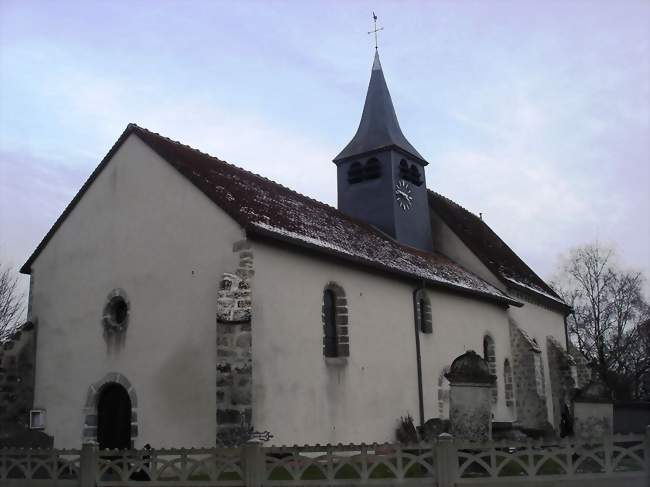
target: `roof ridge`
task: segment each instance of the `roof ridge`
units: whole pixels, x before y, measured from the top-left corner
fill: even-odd
[[[267,182],[274,184],[296,195],[335,211],[341,211],[331,205],[299,192],[289,187],[255,172],[244,168],[215,156],[206,152],[204,152],[191,146],[143,127],[135,123],[129,123],[126,129],[134,128],[165,140],[171,143],[190,150],[204,156],[235,169],[249,174]]]
[[[500,248],[511,254],[512,258],[516,260],[516,266],[515,267],[502,260],[493,260],[492,256],[486,255],[482,252],[475,250],[465,237],[457,232],[458,237],[483,261],[486,266],[499,275],[502,280],[526,282],[528,287],[532,286],[540,289],[534,291],[538,294],[544,294],[557,295],[554,289],[529,266],[483,219],[451,199],[441,194],[429,189],[428,192],[434,204],[436,199],[442,200],[448,204],[463,211],[465,215],[470,215],[473,219],[474,223],[480,225],[494,240],[495,247],[487,243],[484,248]],[[521,275],[516,267],[520,265],[529,275]],[[463,229],[465,224],[460,224]],[[444,215],[440,215],[444,219],[446,219]],[[471,220],[465,220],[469,223]]]
[[[163,140],[174,145],[208,158],[212,161],[223,164],[228,167],[245,174],[266,182],[279,188],[293,195],[306,201],[321,207],[330,214],[346,220],[351,223],[363,229],[376,235],[382,240],[384,240],[406,252],[413,255],[427,260],[433,257],[443,257],[454,265],[483,282],[489,286],[494,287],[475,274],[465,268],[437,251],[429,252],[405,245],[368,222],[363,221],[353,217],[332,206],[298,192],[266,177],[235,165],[192,147],[188,145],[147,129],[136,124],[128,124],[133,128],[138,129],[145,133]],[[249,222],[250,225],[255,226],[259,228],[261,222]],[[243,226],[248,226],[244,222]],[[500,294],[500,290],[495,288]]]
[[[68,205],[21,269],[25,273],[30,273],[32,263],[91,185],[130,136],[134,135],[178,171],[246,230],[264,230],[262,222],[267,221],[270,229],[267,236],[307,248],[317,248],[319,252],[341,257],[411,279],[423,280],[437,286],[475,295],[509,305],[521,306],[521,303],[440,253],[424,253],[399,243],[368,223],[354,218],[329,205],[303,194],[265,177],[133,123],[129,123],[118,139]],[[252,213],[241,209],[250,204]],[[350,249],[347,253],[337,249]]]
[[[433,190],[427,188],[427,191],[432,194],[440,197],[444,199],[450,203],[460,208],[471,215],[472,216],[479,220],[483,222],[483,220],[476,214],[466,208],[462,205],[453,200],[446,196]]]
[[[291,193],[321,206],[343,216],[344,218],[373,232],[378,233],[392,241],[398,245],[406,247],[411,250],[415,250],[420,253],[429,254],[435,254],[439,252],[425,252],[403,244],[399,242],[373,225],[348,215],[337,208],[321,201],[299,192],[267,177],[241,167],[171,138],[143,127],[135,123],[129,123],[127,128],[135,128],[154,136],[158,137],[178,146],[185,148],[223,164],[227,166],[251,175],[269,183],[273,184]]]

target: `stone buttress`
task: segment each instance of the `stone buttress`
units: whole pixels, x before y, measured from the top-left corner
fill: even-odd
[[[217,301],[217,375],[216,384],[217,406],[216,416],[217,422],[217,444],[232,444],[241,442],[252,427],[252,347],[251,324],[252,311],[251,290],[251,278],[253,274],[253,255],[250,243],[245,240],[234,243],[233,252],[239,252],[239,264],[235,273],[224,273],[219,286]]]
[[[542,430],[547,422],[546,398],[543,382],[544,378],[541,360],[542,354],[539,345],[511,318],[510,323],[510,335],[511,351],[513,360],[512,368],[515,391],[516,419],[521,428],[535,430]],[[536,365],[536,357],[539,361]]]

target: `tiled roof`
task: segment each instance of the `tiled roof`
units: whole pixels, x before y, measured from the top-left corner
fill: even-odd
[[[429,203],[431,210],[435,212],[483,263],[489,269],[507,286],[525,292],[531,292],[562,305],[566,306],[563,300],[529,267],[514,252],[482,219],[451,200],[433,191],[429,191]]]
[[[21,270],[28,273],[32,262],[60,224],[110,158],[129,135],[135,134],[160,156],[168,162],[243,227],[252,238],[260,237],[306,248],[367,267],[459,292],[478,296],[505,304],[522,305],[503,292],[440,254],[427,253],[401,245],[372,226],[351,218],[332,207],[302,195],[267,179],[133,124],[130,124],[117,142],[85,184]]]

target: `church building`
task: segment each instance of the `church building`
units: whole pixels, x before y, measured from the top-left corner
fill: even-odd
[[[131,123],[127,127],[20,270],[30,276],[29,320],[36,340],[32,416],[35,424],[53,438],[55,448],[79,447],[81,442],[97,441],[101,447],[209,447],[251,429],[272,434],[271,444],[393,442],[400,418],[410,415],[417,426],[449,418],[449,385],[445,375],[455,358],[472,349],[484,358],[496,380],[492,389],[492,422],[495,427],[512,426],[531,431],[559,428],[561,412],[571,388],[579,385],[566,346],[565,317],[570,308],[481,219],[427,185],[425,168],[429,162],[402,134],[379,59],[376,52],[361,121],[354,137],[332,161],[337,174],[338,208],[329,206],[246,170]]]

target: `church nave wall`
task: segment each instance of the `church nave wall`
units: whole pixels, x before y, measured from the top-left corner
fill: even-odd
[[[56,447],[78,448],[82,439],[86,395],[89,387],[113,371],[129,379],[138,396],[138,434],[135,447],[148,443],[161,447],[213,446],[216,425],[215,368],[216,354],[215,295],[221,273],[236,266],[238,256],[232,253],[232,243],[243,238],[240,227],[172,167],[132,134],[98,176],[34,262],[33,314],[39,325],[34,407],[46,409],[46,433],[53,435]],[[107,340],[103,320],[108,295],[115,289],[122,289],[128,297],[128,324],[120,341]]]
[[[254,372],[253,415],[255,429],[271,431],[275,443],[378,442],[394,440],[398,417],[409,414],[419,422],[413,297],[416,284],[284,247],[254,241],[255,273],[253,280],[253,368]],[[509,332],[505,309],[487,302],[427,288],[431,303],[433,334],[421,333],[423,387],[425,420],[438,417],[438,381],[440,373],[458,356],[470,349],[481,353],[484,333],[488,332],[494,337],[500,377],[503,360],[509,349]],[[349,344],[349,356],[333,364],[323,356],[322,303],[324,286],[332,282],[344,289],[347,301]],[[495,413],[496,420],[506,416],[503,383],[500,379],[499,391],[500,403]]]
[[[505,404],[505,388],[503,378],[503,362],[510,354],[509,336],[506,309],[490,303],[428,288],[427,292],[430,297],[433,320],[433,335],[421,335],[425,405],[425,419],[440,417],[439,386],[441,375],[445,373],[455,358],[469,350],[473,350],[483,357],[483,340],[487,333],[494,342],[496,374],[497,402],[493,407],[493,421],[509,421],[511,416]],[[448,414],[448,403],[442,406]],[[446,386],[441,392],[445,394]]]

